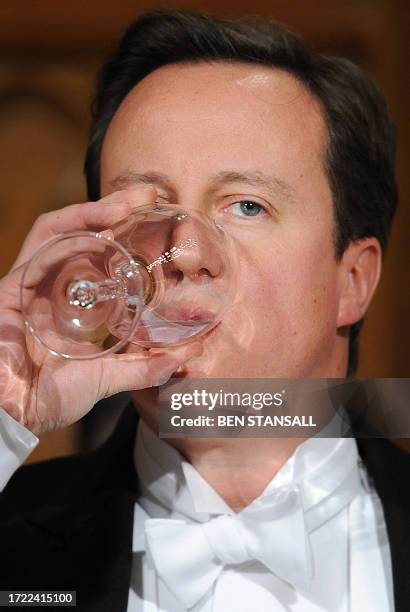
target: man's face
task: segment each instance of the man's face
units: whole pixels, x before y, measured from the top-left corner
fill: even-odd
[[[204,338],[204,353],[187,364],[185,374],[192,377],[248,378],[267,377],[315,377],[344,376],[346,361],[346,341],[336,333],[341,280],[334,252],[334,223],[332,197],[324,169],[327,132],[319,104],[303,86],[284,71],[243,64],[173,64],[153,72],[134,88],[123,102],[109,126],[102,152],[102,195],[138,183],[137,175],[156,174],[164,179],[154,183],[163,204],[171,201],[186,210],[200,210],[220,221],[235,241],[239,255],[238,271],[240,298],[214,332]],[[224,172],[228,179],[215,184],[215,176]]]

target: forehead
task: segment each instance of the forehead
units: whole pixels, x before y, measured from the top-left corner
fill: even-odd
[[[147,163],[153,163],[150,154],[158,156],[158,144],[164,152],[188,150],[201,150],[204,155],[219,155],[221,151],[230,156],[233,163],[247,157],[243,162],[249,164],[256,155],[274,158],[294,163],[298,158],[309,164],[323,161],[327,133],[320,104],[304,85],[284,70],[250,64],[219,62],[169,65],[155,70],[134,87],[124,100],[111,121],[104,142],[102,157],[102,170],[113,164],[128,163],[126,149],[133,148],[133,155],[148,157]]]

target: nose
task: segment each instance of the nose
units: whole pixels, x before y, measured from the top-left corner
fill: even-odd
[[[204,277],[211,278],[217,278],[223,275],[224,264],[223,259],[223,250],[221,246],[223,235],[222,231],[215,226],[212,221],[206,222],[181,213],[175,216],[171,233],[172,265],[174,271],[180,276],[187,277],[194,281]]]

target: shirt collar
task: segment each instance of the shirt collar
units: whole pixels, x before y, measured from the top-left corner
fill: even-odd
[[[208,521],[214,514],[233,514],[233,511],[213,488],[192,465],[188,463],[178,451],[154,434],[140,418],[134,451],[134,463],[139,477],[141,494],[139,502],[151,518],[183,517],[198,522]],[[265,488],[261,494],[250,506],[264,497],[289,486],[298,485],[301,490],[304,508],[309,509],[337,491],[340,485],[353,470],[358,470],[358,454],[356,442],[353,438],[333,438],[313,437],[302,442]]]

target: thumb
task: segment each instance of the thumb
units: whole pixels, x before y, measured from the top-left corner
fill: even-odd
[[[164,384],[180,366],[184,365],[190,359],[202,353],[202,344],[196,342],[172,349],[172,352],[152,353],[143,353],[110,355],[101,359],[102,373],[98,399],[102,399],[123,391],[139,390]]]

